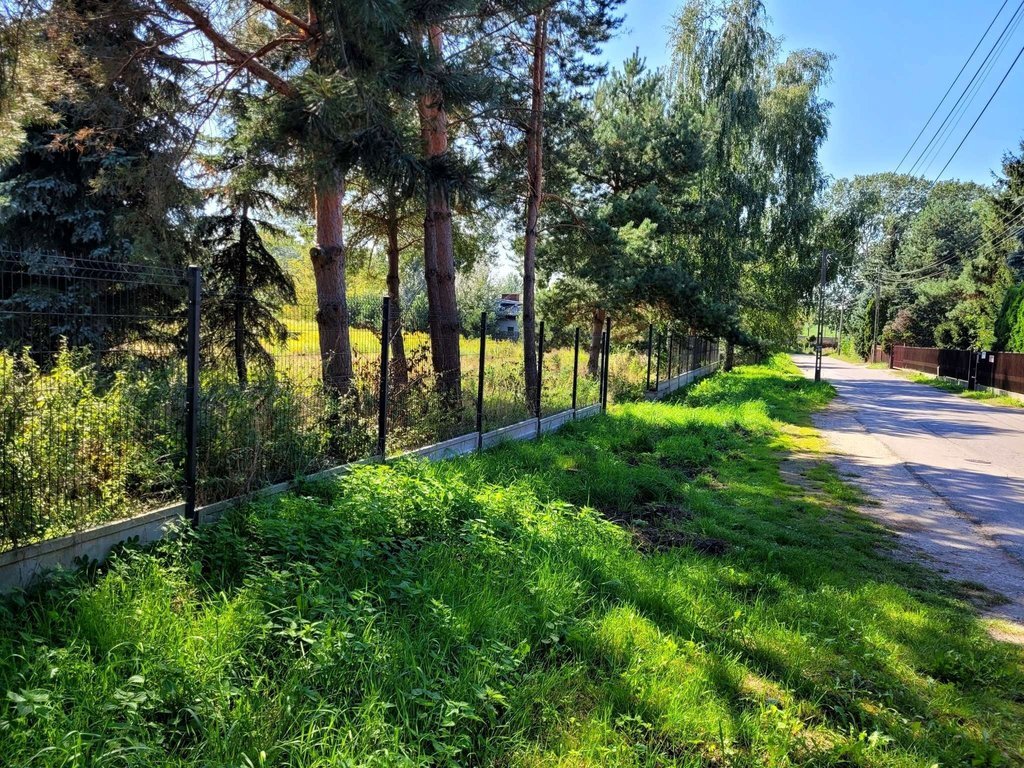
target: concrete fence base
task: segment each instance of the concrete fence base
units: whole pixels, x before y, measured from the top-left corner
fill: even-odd
[[[655,400],[660,399],[673,392],[681,388],[714,372],[720,367],[721,363],[717,361],[701,368],[681,374],[677,376],[658,383],[657,389],[646,393],[647,400]]]
[[[177,503],[126,519],[108,522],[75,533],[0,553],[0,592],[26,587],[46,572],[59,568],[71,569],[83,561],[103,561],[117,545],[130,540],[145,544],[154,542],[173,533],[186,524],[184,503]],[[600,405],[594,404],[574,411],[570,409],[538,419],[534,418],[481,434],[475,432],[390,457],[389,461],[410,458],[442,460],[493,447],[510,440],[529,440],[557,430],[569,422],[590,417],[600,413]],[[214,523],[229,508],[252,500],[285,493],[293,487],[293,481],[285,481],[242,496],[203,506],[198,509],[200,524]],[[715,363],[660,383],[657,392],[648,393],[648,399],[656,399],[716,370],[719,364]],[[373,463],[377,459],[368,459],[327,469],[307,476],[304,481],[325,479],[343,474],[361,464]]]

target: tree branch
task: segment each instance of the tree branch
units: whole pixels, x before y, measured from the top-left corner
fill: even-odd
[[[313,31],[311,25],[294,14],[279,6],[271,0],[255,0],[257,3],[273,13],[284,19],[304,32],[308,37],[312,37]]]
[[[240,68],[244,68],[256,77],[267,83],[274,90],[285,97],[294,97],[297,93],[294,87],[256,59],[254,54],[248,53],[237,46],[215,29],[209,17],[185,0],[167,0],[168,5],[187,17],[210,42]]]

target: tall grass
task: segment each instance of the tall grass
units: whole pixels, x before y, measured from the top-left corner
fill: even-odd
[[[102,572],[60,576],[32,593],[13,596],[0,609],[0,762],[6,765],[261,766],[424,765],[777,766],[926,766],[1009,765],[1024,762],[1024,659],[1019,649],[993,642],[949,586],[884,554],[888,539],[850,509],[855,494],[823,464],[810,473],[807,489],[785,484],[778,473],[781,452],[816,450],[807,415],[831,396],[828,386],[806,383],[790,368],[778,364],[715,377],[669,403],[625,405],[537,442],[515,444],[460,461],[363,466],[340,480],[234,511],[225,521],[145,551],[125,550]]]
[[[184,458],[184,365],[165,350],[158,359],[114,354],[99,359],[87,349],[63,349],[43,369],[27,351],[17,356],[0,351],[0,551],[69,533],[100,522],[127,517],[179,499],[182,490]],[[290,337],[272,369],[252,366],[247,389],[239,387],[233,368],[218,360],[208,360],[201,373],[198,471],[200,504],[235,497],[266,485],[373,455],[376,449],[376,420],[379,385],[379,340],[359,332],[351,393],[339,399],[320,386],[320,355],[307,336]],[[388,450],[393,454],[474,431],[478,372],[477,341],[464,340],[461,408],[445,407],[437,393],[425,334],[408,334],[409,386],[390,389]],[[489,340],[484,383],[484,429],[491,430],[529,418],[533,409],[526,401],[521,343]],[[573,349],[561,348],[546,352],[542,412],[548,414],[571,407]],[[624,353],[612,357],[613,395],[632,396],[640,393],[635,364],[620,364]],[[586,376],[586,353],[581,353],[578,399],[580,407],[597,402],[598,381]]]

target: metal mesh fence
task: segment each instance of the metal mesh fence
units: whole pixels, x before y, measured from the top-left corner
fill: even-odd
[[[482,427],[485,432],[512,425],[530,418],[530,411],[527,403],[525,377],[525,359],[522,345],[512,340],[495,340],[489,339],[486,344],[486,366],[484,371],[482,405]]]
[[[380,300],[376,297],[355,297],[347,301],[348,345],[321,351],[316,305],[296,304],[284,307],[280,314],[287,330],[286,338],[263,345],[265,353],[249,358],[240,366],[230,341],[218,344],[218,329],[201,326],[201,366],[197,472],[200,504],[231,498],[270,484],[373,455],[376,447],[376,420],[380,373]],[[324,386],[328,377],[326,361],[347,358],[348,374],[338,386]],[[224,297],[204,295],[203,304],[212,304]]]
[[[655,346],[628,327],[611,330],[611,322],[539,328],[539,401],[528,402],[523,343],[489,333],[487,316],[460,337],[457,354],[434,357],[429,333],[405,331],[378,296],[350,297],[339,323],[326,328],[317,306],[302,302],[274,308],[272,330],[244,327],[246,297],[216,283],[200,292],[198,271],[0,251],[0,551],[185,500],[187,509],[248,494],[275,483],[360,459],[410,450],[622,399],[641,397],[650,386],[649,371],[659,381],[705,365],[718,352],[710,341],[662,331]]]
[[[722,350],[718,340],[685,333],[668,327],[657,327],[651,324],[643,341],[632,343],[633,355],[629,375],[612,376],[613,388],[616,380],[620,382],[619,386],[624,387],[627,380],[633,388],[638,375],[635,358],[639,357],[641,348],[644,354],[645,375],[641,387],[648,392],[657,392],[666,384],[676,381],[689,372],[701,369],[721,360]],[[613,364],[616,357],[612,354]]]
[[[421,332],[407,332],[393,322],[389,336],[388,387],[386,407],[386,455],[392,455],[471,433],[476,430],[475,399],[479,369],[479,359],[473,339],[460,338],[457,363],[435,371],[429,334]]]
[[[180,332],[185,295],[184,275],[180,270],[7,251],[0,255],[0,550],[69,533],[104,520],[125,517],[176,499],[180,495],[184,457],[183,420],[184,367]]]

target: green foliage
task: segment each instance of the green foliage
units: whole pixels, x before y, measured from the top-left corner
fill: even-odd
[[[866,214],[858,226],[857,247],[864,258],[849,262],[839,292],[854,301],[852,330],[860,338],[870,335],[873,322],[873,287],[881,278],[883,300],[881,321],[887,345],[895,342],[923,346],[987,349],[1005,342],[1010,328],[999,317],[1008,289],[1013,285],[1016,242],[1008,212],[1015,206],[1021,183],[1011,154],[1004,161],[1004,179],[993,189],[966,182],[946,181],[933,186],[921,178],[888,174],[879,174],[837,182],[831,193],[831,207],[860,206]]]
[[[58,0],[37,23],[61,32],[48,36],[43,51],[68,87],[48,94],[46,114],[27,119],[22,127],[25,137],[14,160],[0,168],[0,235],[10,246],[120,261],[130,259],[161,263],[181,263],[181,222],[186,219],[191,199],[178,171],[180,146],[185,137],[184,119],[188,112],[178,79],[183,70],[167,60],[153,61],[146,54],[162,30],[134,0],[103,0],[93,3]]]
[[[200,498],[205,501],[232,498],[271,484],[369,455],[372,441],[369,421],[359,416],[360,410],[351,400],[339,400],[319,386],[304,386],[283,372],[262,369],[242,389],[235,377],[222,368],[209,371],[201,379],[199,458]]]
[[[711,3],[695,0],[683,6],[672,34],[673,62],[672,70],[648,70],[638,55],[630,58],[595,89],[592,108],[581,124],[573,160],[579,209],[564,214],[544,246],[545,266],[560,279],[550,298],[575,305],[629,307],[618,316],[628,323],[651,317],[751,345],[758,337],[776,345],[792,342],[794,318],[815,277],[818,254],[812,238],[821,216],[816,199],[824,184],[816,152],[827,134],[829,103],[820,96],[830,70],[830,56],[808,49],[781,59],[779,42],[770,34],[762,5],[756,2]]]
[[[28,352],[16,356],[0,351],[1,474],[6,490],[0,499],[0,551],[82,530],[98,523],[133,516],[178,499],[182,490],[184,402],[183,364],[142,359],[124,364],[113,374],[101,367],[89,351],[62,348],[44,371]],[[375,432],[361,403],[338,399],[317,386],[304,385],[287,371],[259,370],[242,389],[231,369],[209,365],[201,374],[198,467],[200,503],[228,498],[371,454]]]
[[[0,497],[0,549],[63,535],[102,521],[131,516],[168,493],[176,477],[172,468],[160,460],[162,445],[160,425],[154,418],[142,418],[147,404],[146,389],[153,384],[149,377],[133,378],[126,370],[112,377],[100,374],[87,351],[72,351],[64,347],[57,353],[51,369],[43,373],[27,352],[19,356],[0,351],[0,411],[3,415],[0,460],[0,476],[5,480],[5,491]]]
[[[288,327],[281,318],[282,305],[295,303],[297,298],[294,281],[269,248],[264,236],[280,238],[284,233],[264,217],[283,207],[281,199],[267,188],[274,171],[250,151],[229,148],[208,161],[212,171],[220,173],[220,183],[209,190],[208,207],[218,208],[200,218],[197,228],[197,242],[205,256],[203,276],[205,297],[202,317],[204,324],[202,340],[212,359],[233,358],[238,383],[244,388],[247,384],[249,364],[253,361],[266,368],[273,364],[265,343],[283,344],[288,339]]]
[[[1024,283],[1019,283],[1007,290],[1004,300],[995,324],[996,348],[1000,350],[1019,353],[1024,351]]]
[[[805,489],[786,484],[779,474],[779,449],[813,450],[805,422],[831,394],[780,362],[712,379],[682,397],[694,404],[632,404],[539,441],[507,446],[464,461],[363,466],[340,480],[232,511],[219,523],[145,551],[123,550],[101,574],[62,575],[0,607],[0,689],[8,694],[0,716],[0,755],[7,764],[60,765],[128,752],[133,765],[338,765],[449,764],[738,765],[1009,765],[1021,761],[1022,652],[991,640],[963,604],[929,574],[885,556],[883,535],[848,509],[860,499],[825,463],[807,470]]]

